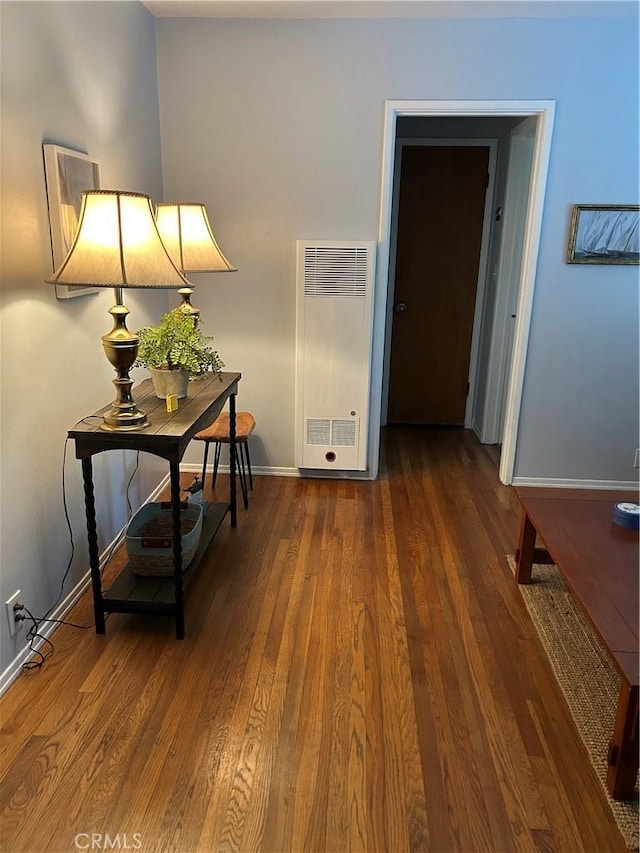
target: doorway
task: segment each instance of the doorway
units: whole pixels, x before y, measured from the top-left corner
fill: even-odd
[[[535,283],[535,276],[555,106],[554,101],[386,101],[385,108],[381,203],[374,314],[368,466],[369,477],[377,478],[379,467],[380,432],[383,398],[383,384],[390,261],[392,201],[397,119],[403,116],[446,117],[534,117],[536,122],[530,189],[525,220],[521,266],[518,289],[518,308],[514,331],[512,355],[506,393],[506,407],[499,475],[502,483],[511,484],[514,471],[519,417],[524,381],[527,348]]]
[[[391,330],[387,423],[465,426],[471,413],[471,373],[477,362],[478,327],[481,314],[495,168],[496,144],[494,140],[399,140],[397,148],[393,230],[394,258],[390,266]]]

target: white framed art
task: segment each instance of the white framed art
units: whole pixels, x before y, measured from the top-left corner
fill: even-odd
[[[71,246],[79,218],[82,198],[82,190],[100,189],[100,169],[98,161],[81,152],[51,144],[43,144],[43,151],[51,240],[53,271],[57,269],[64,260]],[[60,299],[72,298],[97,292],[98,288],[56,284],[56,296]]]

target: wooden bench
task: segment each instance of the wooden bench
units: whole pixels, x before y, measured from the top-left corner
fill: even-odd
[[[608,754],[607,786],[613,799],[630,799],[634,797],[638,763],[638,688],[639,650],[638,629],[639,607],[638,580],[638,532],[612,523],[615,502],[639,500],[636,494],[618,491],[517,487],[515,491],[523,508],[519,545],[516,555],[516,579],[518,583],[530,582],[533,563],[554,563],[561,573],[572,595],[582,609],[622,677],[615,723]],[[544,548],[536,547],[536,536],[542,540]]]

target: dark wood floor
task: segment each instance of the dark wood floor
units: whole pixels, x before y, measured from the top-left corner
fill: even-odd
[[[105,637],[64,627],[54,634],[56,652],[42,671],[23,674],[1,700],[1,849],[7,853],[71,851],[117,838],[120,848],[147,851],[380,851],[490,851],[623,851],[624,847],[504,558],[514,549],[519,519],[511,490],[498,484],[496,455],[464,430],[385,429],[382,474],[375,483],[260,477],[234,532],[226,524],[187,595],[187,639],[176,642],[171,619],[110,616]],[[90,597],[86,594],[71,616],[77,621],[91,621]]]

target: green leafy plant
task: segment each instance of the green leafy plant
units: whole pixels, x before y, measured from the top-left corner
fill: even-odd
[[[164,315],[157,326],[145,327],[136,332],[140,339],[137,359],[134,366],[172,370],[185,369],[192,375],[197,375],[210,370],[219,374],[224,363],[211,345],[212,337],[204,335],[192,316],[183,312],[177,307]]]

